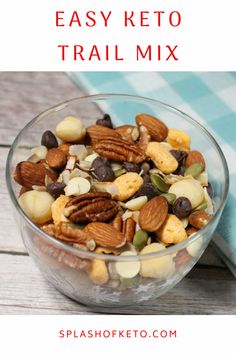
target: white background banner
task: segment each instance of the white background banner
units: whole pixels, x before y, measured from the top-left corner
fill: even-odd
[[[0,320],[1,346],[1,352],[5,354],[17,353],[32,354],[50,354],[54,353],[61,354],[70,354],[81,353],[85,354],[98,353],[106,354],[117,353],[128,353],[132,351],[138,354],[146,353],[150,354],[163,353],[167,354],[180,353],[189,353],[193,354],[206,353],[222,354],[228,348],[235,348],[235,317],[227,316],[133,316],[14,316],[2,316]]]
[[[183,0],[148,0],[111,0],[87,1],[73,0],[42,0],[38,2],[27,0],[9,0],[1,3],[0,20],[1,45],[0,70],[36,70],[62,71],[69,70],[73,71],[92,70],[235,70],[236,64],[236,54],[234,37],[236,32],[235,17],[235,0],[218,1],[194,0],[189,1]]]

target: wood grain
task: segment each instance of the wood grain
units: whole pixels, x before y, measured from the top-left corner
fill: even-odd
[[[173,289],[153,302],[140,306],[135,305],[128,309],[127,308],[113,309],[113,313],[153,314],[236,314],[235,302],[236,292],[236,283],[232,281],[232,277],[226,269],[205,267],[207,268],[196,268],[190,272],[188,276]],[[48,283],[44,279],[30,257],[25,256],[1,254],[1,258],[0,277],[1,281],[0,286],[0,314],[23,314],[84,314],[91,313],[92,310],[69,299],[61,294]],[[111,309],[102,309],[108,313]]]
[[[1,204],[5,207],[0,209],[0,251],[11,252],[26,252],[23,243],[21,239],[20,233],[16,223],[16,212],[10,200],[7,189],[5,179],[5,170],[6,160],[9,149],[7,148],[0,148],[0,196]]]
[[[11,144],[17,134],[25,125],[28,122],[38,114],[52,106],[71,98],[83,95],[82,91],[69,79],[65,73],[53,72],[54,73],[38,72],[15,72],[17,73],[0,72],[0,144]]]

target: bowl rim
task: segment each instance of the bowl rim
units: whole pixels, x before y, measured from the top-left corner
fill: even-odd
[[[92,258],[101,259],[105,261],[133,261],[142,260],[169,255],[182,249],[199,239],[204,231],[205,231],[213,225],[218,216],[220,216],[226,203],[229,189],[229,172],[226,160],[221,148],[213,136],[205,127],[192,117],[180,110],[168,104],[158,100],[141,96],[125,94],[108,93],[101,93],[103,94],[98,94],[79,96],[73,97],[73,98],[57,104],[41,112],[37,115],[24,126],[17,135],[10,148],[7,158],[5,175],[8,192],[12,202],[16,209],[30,227],[45,239],[56,246],[77,256],[83,258]],[[18,142],[25,131],[27,131],[37,120],[41,119],[48,114],[52,112],[62,110],[70,104],[76,101],[90,101],[106,99],[119,98],[129,99],[135,101],[144,101],[147,103],[157,104],[169,110],[182,115],[187,121],[194,125],[204,133],[214,146],[218,153],[224,168],[224,177],[225,175],[223,197],[217,210],[208,224],[186,240],[174,245],[169,246],[162,250],[155,252],[144,254],[139,254],[131,256],[124,256],[109,254],[97,253],[80,249],[65,243],[49,235],[32,222],[22,209],[19,204],[12,187],[13,178],[12,180],[10,168],[12,157]]]

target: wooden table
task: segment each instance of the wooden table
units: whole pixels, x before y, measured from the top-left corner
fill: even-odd
[[[37,114],[48,107],[65,100],[83,94],[79,88],[72,82],[65,73],[8,73],[0,72],[0,198],[1,202],[0,215],[0,314],[93,314],[89,309],[67,298],[54,289],[43,277],[25,250],[16,224],[13,217],[12,206],[9,199],[4,178],[6,157],[10,146],[15,136],[24,125]],[[134,305],[129,312],[135,314],[236,314],[236,284],[235,279],[210,246],[209,246],[199,262],[187,276],[173,289],[152,303],[147,304],[140,307]],[[128,313],[124,309],[118,313]]]

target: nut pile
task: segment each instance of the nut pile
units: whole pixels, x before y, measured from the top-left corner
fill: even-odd
[[[68,115],[57,126],[54,133],[46,130],[42,135],[41,145],[32,149],[32,153],[28,160],[17,164],[13,178],[21,187],[19,198],[19,204],[30,219],[50,235],[64,242],[87,251],[124,256],[153,253],[186,240],[210,221],[213,213],[212,196],[212,188],[208,180],[205,159],[201,152],[190,149],[191,141],[189,135],[183,131],[168,127],[159,119],[146,114],[136,115],[136,126],[126,125],[114,127],[109,114],[97,120],[96,124],[85,128],[81,120]],[[166,279],[182,264],[197,255],[197,249],[201,248],[200,240],[197,245],[191,244],[175,256],[170,255],[137,261],[125,261],[106,262],[98,258],[86,262],[85,270],[95,284],[104,284],[110,281],[124,282],[142,277]]]

